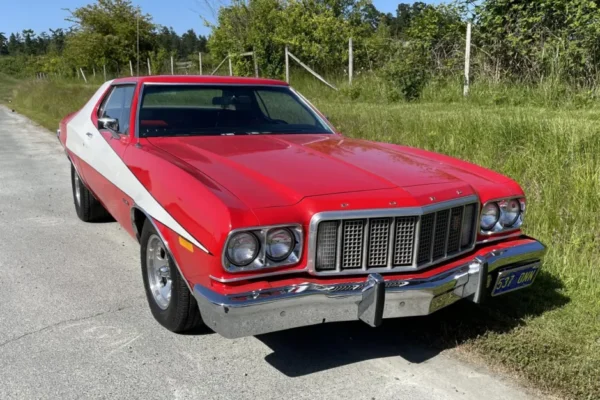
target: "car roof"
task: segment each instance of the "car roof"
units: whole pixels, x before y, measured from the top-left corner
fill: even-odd
[[[233,77],[229,76],[195,75],[158,75],[156,76],[148,76],[132,77],[118,78],[113,80],[113,83],[154,83],[177,84],[186,83],[209,84],[228,84],[251,85],[262,85],[285,86],[289,85],[286,82],[278,80],[262,78]]]

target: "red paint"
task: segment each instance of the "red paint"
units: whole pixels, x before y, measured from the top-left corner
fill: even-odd
[[[199,249],[189,252],[178,244],[178,235],[162,224],[156,223],[190,284],[210,285],[225,294],[268,287],[274,282],[281,284],[305,282],[350,282],[357,277],[314,277],[306,274],[306,245],[299,264],[278,271],[296,273],[251,281],[254,273],[230,274],[221,267],[221,254],[227,235],[233,229],[270,224],[299,223],[303,225],[306,237],[310,219],[316,212],[338,210],[344,202],[347,210],[421,206],[475,194],[483,201],[524,194],[518,184],[509,178],[475,165],[443,155],[404,146],[348,138],[338,134],[179,137],[143,139],[135,138],[136,112],[142,86],[147,83],[243,84],[286,86],[285,82],[267,79],[205,76],[155,76],[116,79],[113,83],[133,83],[137,85],[132,104],[129,135],[115,140],[105,131],[102,136],[147,190],[178,223],[208,250],[208,254]],[[133,234],[129,216],[132,201],[99,173],[85,173],[88,186],[124,227]],[[520,239],[479,246],[472,254],[420,272],[386,275],[386,279],[394,279],[430,276],[453,267],[477,254],[529,239]],[[217,283],[211,276],[218,279],[249,278],[243,282],[227,284]],[[72,118],[70,114],[61,123],[61,143],[66,143],[66,123]],[[100,99],[90,118],[96,124]],[[146,121],[160,127],[163,121]]]

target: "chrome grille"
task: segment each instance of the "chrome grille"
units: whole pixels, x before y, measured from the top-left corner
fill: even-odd
[[[411,266],[413,261],[414,245],[415,231],[418,219],[417,217],[400,217],[396,219],[395,230],[394,247],[393,266]]]
[[[365,220],[348,220],[343,222],[342,256],[342,269],[355,268],[361,268],[362,264],[363,244],[364,228]]]
[[[391,219],[387,218],[380,219],[371,219],[369,226],[368,263],[368,267],[385,267],[388,261],[389,237]]]
[[[463,206],[454,207],[423,216],[419,241],[417,265],[419,267],[435,263],[449,256],[455,256],[473,247],[475,225],[474,217],[477,204],[468,204]],[[464,233],[463,230],[463,215],[470,217],[471,221],[464,225]],[[464,234],[467,239],[465,243],[461,243],[461,239]]]
[[[317,235],[310,240],[313,244],[309,250],[312,254],[310,264],[316,273],[355,273],[366,272],[407,271],[423,268],[464,253],[474,247],[478,207],[475,196],[459,201],[454,201],[444,208],[442,204],[421,209],[373,210],[352,211],[343,213],[343,217],[336,219],[338,212],[324,213],[330,218],[318,220],[310,230]]]

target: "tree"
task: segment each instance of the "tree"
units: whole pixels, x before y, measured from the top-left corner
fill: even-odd
[[[6,37],[4,32],[0,32],[0,55],[4,55],[8,54],[8,50],[7,45],[8,41]]]
[[[144,59],[153,46],[155,26],[152,22],[151,15],[143,14],[133,6],[130,0],[98,0],[96,3],[75,9],[67,20],[74,23],[73,34],[68,36],[66,40],[65,55],[75,66],[88,67],[109,62],[115,62],[122,65],[137,59],[137,24],[139,20],[140,56]]]

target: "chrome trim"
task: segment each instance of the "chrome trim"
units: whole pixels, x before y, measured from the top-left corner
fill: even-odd
[[[244,281],[253,280],[262,278],[282,275],[295,274],[306,272],[307,271],[306,267],[301,269],[287,270],[270,272],[261,274],[254,274],[246,276],[241,276],[233,278],[219,278],[212,275],[208,276],[213,280],[223,283],[230,283]]]
[[[492,243],[502,240],[521,236],[522,234],[520,230],[516,232],[510,233],[510,234],[497,237],[490,238],[476,242],[477,245]]]
[[[134,232],[138,232],[135,224],[134,211],[136,209],[140,211],[145,215],[147,220],[151,223],[164,245],[166,250],[177,269],[179,273],[181,278],[185,281],[187,287],[192,293],[192,288],[190,284],[183,274],[181,269],[178,264],[170,248],[169,242],[165,239],[152,218],[147,212],[137,205],[133,205],[130,210],[130,216],[132,223]],[[140,241],[141,239],[141,232],[139,232]]]
[[[266,270],[296,265],[301,261],[303,250],[303,227],[299,224],[290,223],[288,224],[282,224],[240,228],[230,231],[224,244],[221,258],[221,262],[224,269],[230,273],[236,273],[259,270]],[[242,232],[251,232],[255,234],[259,242],[260,248],[258,253],[254,260],[245,266],[237,266],[230,262],[226,255],[228,243],[233,235]],[[277,228],[287,228],[294,234],[296,243],[292,252],[284,261],[276,261],[269,259],[266,254],[266,237],[269,231]]]
[[[465,261],[462,265],[429,278],[422,278],[387,280],[376,273],[349,283],[322,284],[308,282],[241,293],[224,295],[198,284],[194,286],[194,294],[205,323],[212,329],[229,339],[266,333],[327,322],[363,320],[375,326],[381,319],[428,315],[461,299],[468,299],[475,302],[481,302],[488,292],[488,279],[490,272],[512,265],[519,268],[523,262],[542,260],[547,248],[538,240],[502,249],[497,249]]]
[[[506,197],[489,200],[484,204],[482,206],[479,211],[479,217],[477,225],[479,234],[485,236],[490,236],[502,233],[512,232],[520,230],[522,225],[523,225],[526,208],[526,197],[522,195]],[[508,228],[501,225],[501,219],[503,211],[499,203],[502,201],[514,200],[512,199],[518,199],[521,207],[521,212],[515,224]],[[482,212],[485,206],[490,203],[496,203],[500,213],[494,227],[490,230],[483,230],[481,227]]]
[[[459,256],[473,250],[476,244],[476,237],[474,232],[471,246],[449,256],[448,255],[430,262],[418,265],[418,255],[413,255],[413,264],[409,266],[394,267],[390,264],[384,267],[366,269],[366,264],[360,269],[351,269],[341,270],[341,248],[340,244],[341,236],[338,232],[338,252],[336,260],[336,269],[329,271],[316,271],[316,262],[317,232],[320,221],[331,220],[340,221],[339,227],[343,225],[342,221],[349,219],[361,219],[390,218],[394,221],[396,217],[402,217],[411,216],[418,217],[417,226],[414,230],[420,234],[421,224],[421,216],[439,211],[453,208],[458,206],[476,203],[475,215],[479,215],[480,202],[478,196],[472,195],[421,207],[412,207],[385,209],[352,210],[344,211],[327,211],[314,214],[310,221],[308,235],[307,264],[308,272],[315,276],[354,275],[370,273],[417,271]],[[412,245],[418,245],[419,239],[418,235]],[[477,230],[479,221],[475,222],[473,230]],[[418,247],[414,247],[413,251],[418,254]],[[434,245],[432,244],[430,251],[432,254]],[[395,236],[395,227],[391,234]],[[435,235],[432,235],[432,243],[435,239]]]

